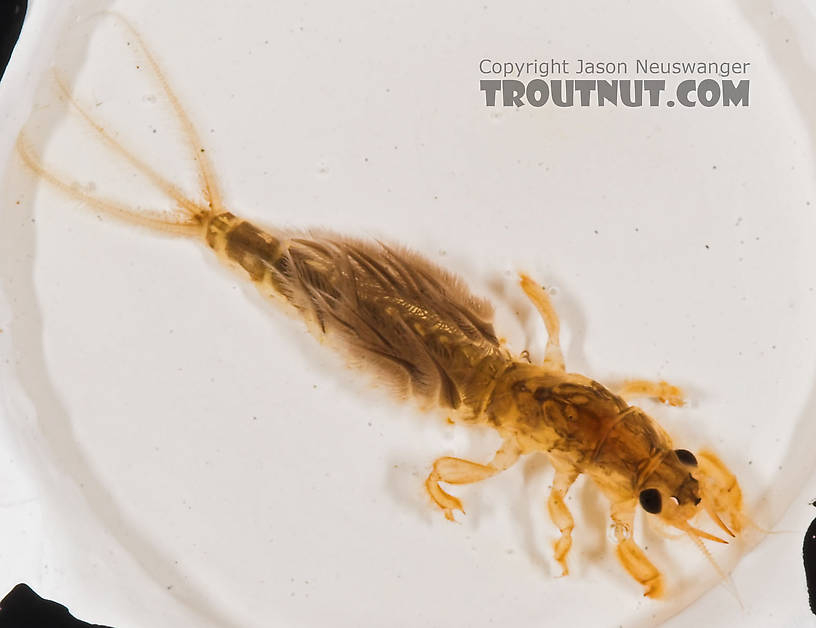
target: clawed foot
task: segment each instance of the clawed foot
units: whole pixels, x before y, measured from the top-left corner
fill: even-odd
[[[502,446],[496,453],[492,461],[486,465],[458,458],[446,456],[438,459],[434,462],[433,467],[425,483],[426,490],[435,504],[442,509],[446,518],[450,521],[455,521],[454,511],[458,510],[465,514],[461,501],[456,497],[446,492],[439,485],[439,481],[454,484],[468,484],[484,480],[513,465],[522,453],[516,442],[511,439],[503,442]]]
[[[654,599],[662,597],[664,591],[663,576],[630,537],[618,543],[616,552],[621,564],[632,577],[644,587],[644,596]]]
[[[618,394],[625,399],[637,397],[649,397],[671,406],[680,407],[685,405],[684,393],[682,389],[665,381],[654,382],[645,380],[631,380],[625,382],[621,388]]]
[[[432,472],[427,479],[425,484],[426,489],[432,500],[443,512],[446,519],[455,523],[454,511],[459,511],[465,514],[462,503],[458,498],[446,492],[439,486],[438,481],[441,479],[438,473]]]
[[[567,563],[567,556],[572,544],[571,536],[567,535],[566,534],[553,543],[555,560],[558,562],[562,569],[562,577],[570,575]]]
[[[664,591],[663,577],[659,574],[648,581],[641,583],[645,586],[644,596],[654,599],[662,598]]]

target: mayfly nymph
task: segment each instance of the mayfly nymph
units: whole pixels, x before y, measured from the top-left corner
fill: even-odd
[[[197,165],[202,199],[191,198],[116,139],[74,99],[63,81],[57,80],[65,98],[110,150],[120,155],[178,205],[174,215],[139,211],[112,199],[92,195],[40,162],[23,132],[16,145],[24,162],[45,180],[73,198],[126,222],[201,240],[224,263],[237,269],[265,295],[287,306],[307,323],[310,329],[380,379],[426,406],[447,410],[457,422],[494,427],[504,441],[490,462],[482,463],[446,456],[435,461],[425,483],[428,495],[449,520],[463,504],[439,485],[477,483],[511,467],[524,454],[545,453],[555,469],[547,510],[561,534],[554,545],[555,557],[566,575],[574,522],[564,498],[579,474],[586,474],[610,501],[616,553],[622,565],[651,598],[660,596],[664,589],[663,577],[632,537],[636,507],[685,534],[708,555],[701,540],[725,541],[690,524],[703,510],[729,537],[739,534],[746,523],[738,481],[714,453],[677,448],[664,430],[642,410],[627,401],[645,395],[673,405],[683,404],[681,390],[664,382],[631,381],[614,391],[583,375],[566,372],[559,342],[559,321],[546,289],[524,274],[520,275],[520,286],[542,317],[548,333],[545,360],[535,365],[505,349],[493,329],[491,304],[472,295],[460,279],[401,246],[354,239],[322,231],[301,232],[261,228],[225,209],[208,156],[193,126],[158,65],[136,32],[125,23],[176,114]]]

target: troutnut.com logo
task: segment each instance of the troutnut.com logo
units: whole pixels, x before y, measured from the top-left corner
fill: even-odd
[[[678,105],[684,107],[749,106],[750,81],[743,77],[748,73],[751,63],[743,61],[658,61],[647,59],[600,62],[578,59],[574,61],[560,60],[514,62],[483,58],[479,64],[480,75],[487,77],[480,80],[480,89],[487,107],[521,107],[527,104],[537,107],[548,105],[562,107],[614,106],[635,107],[673,107]],[[559,77],[571,75],[579,78],[550,78],[554,75]]]

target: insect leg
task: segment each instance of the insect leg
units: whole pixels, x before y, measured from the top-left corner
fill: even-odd
[[[553,464],[556,470],[547,504],[549,513],[553,523],[560,529],[561,537],[554,544],[554,552],[555,558],[562,567],[562,575],[568,575],[568,569],[566,558],[572,544],[571,534],[574,527],[574,520],[564,501],[567,492],[579,474],[578,470],[573,466],[551,458]]]
[[[560,326],[558,317],[545,289],[522,272],[520,276],[520,285],[542,317],[548,333],[548,338],[544,363],[561,371],[565,371],[564,360],[559,340]]]
[[[611,515],[614,525],[614,533],[617,544],[616,553],[621,564],[631,576],[645,588],[644,596],[655,598],[661,597],[664,589],[662,575],[646,556],[642,549],[637,545],[632,537],[635,501],[628,501],[613,505]]]
[[[672,406],[683,406],[685,403],[684,394],[681,388],[670,384],[664,381],[657,382],[646,380],[627,380],[617,392],[618,395],[627,400],[638,397],[649,397]]]
[[[446,482],[452,484],[465,484],[479,482],[507,469],[515,463],[521,455],[521,451],[516,443],[511,440],[505,440],[502,446],[496,453],[492,461],[486,465],[454,457],[441,457],[434,462],[432,470],[425,482],[426,489],[434,503],[443,510],[446,518],[454,522],[453,510],[459,510],[464,513],[461,501],[454,496],[449,494],[439,486],[439,482]]]

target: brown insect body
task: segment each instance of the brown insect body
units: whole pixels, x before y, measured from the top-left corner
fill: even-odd
[[[492,307],[469,293],[460,280],[412,252],[380,243],[362,242],[333,234],[271,233],[227,212],[203,219],[206,243],[228,264],[242,269],[266,296],[282,298],[302,316],[317,335],[330,337],[363,367],[392,383],[402,396],[413,395],[424,405],[456,410],[459,421],[487,423],[498,430],[506,444],[498,458],[515,461],[520,455],[545,451],[571,482],[578,474],[587,473],[619,511],[613,510],[621,560],[653,597],[662,593],[661,576],[631,539],[632,512],[642,490],[649,487],[668,497],[663,519],[706,538],[720,540],[687,526],[686,520],[695,515],[703,497],[693,469],[679,459],[666,432],[644,412],[586,376],[567,373],[559,362],[558,338],[551,338],[549,365],[532,365],[515,358],[500,345],[492,325]],[[439,481],[462,483],[481,480],[503,468],[501,464],[493,467],[442,457],[427,481],[428,492],[449,518],[461,503],[438,486]],[[565,570],[572,522],[561,497],[550,501],[551,514],[566,535],[557,556]],[[722,504],[733,529],[741,529],[739,488]],[[555,317],[545,293],[525,277],[522,284],[548,317]],[[632,382],[633,394],[644,392],[679,394],[679,390],[664,383]],[[725,468],[713,455],[707,454],[719,468]]]
[[[481,404],[486,381],[492,379],[508,358],[495,336],[490,319],[493,311],[487,303],[470,295],[457,279],[409,251],[379,243],[364,242],[331,234],[269,233],[229,213],[214,216],[205,227],[207,242],[226,263],[239,266],[267,297],[282,298],[302,316],[316,334],[329,336],[363,366],[376,369],[402,393],[414,395],[420,403],[454,409],[477,407]]]
[[[439,483],[462,484],[480,481],[512,466],[522,455],[544,451],[556,469],[547,509],[562,535],[555,543],[555,555],[566,575],[573,520],[563,500],[571,484],[582,473],[589,475],[610,501],[619,559],[630,575],[644,586],[646,596],[659,596],[663,590],[662,576],[633,540],[632,533],[636,504],[685,533],[702,549],[701,538],[725,542],[688,524],[702,509],[730,536],[740,531],[745,521],[738,483],[722,462],[712,453],[675,450],[670,438],[654,420],[624,399],[645,395],[676,405],[682,405],[681,390],[664,382],[632,381],[615,393],[583,375],[566,373],[560,348],[558,319],[545,290],[523,274],[520,285],[542,315],[549,335],[545,361],[537,366],[515,357],[499,343],[492,324],[493,309],[487,301],[473,296],[459,279],[405,248],[352,239],[325,232],[300,233],[262,229],[224,209],[212,170],[190,121],[140,37],[125,23],[144,53],[178,117],[199,168],[204,203],[189,198],[105,131],[62,87],[66,98],[109,146],[176,202],[184,215],[176,217],[134,210],[117,202],[82,192],[67,178],[41,164],[22,133],[18,141],[19,154],[36,173],[67,194],[127,222],[202,239],[224,263],[238,268],[267,296],[291,306],[317,336],[326,337],[356,363],[394,386],[401,396],[414,396],[423,406],[450,409],[458,421],[491,425],[502,435],[503,445],[487,465],[448,456],[436,459],[425,485],[430,496],[450,520],[462,503],[440,487]]]

